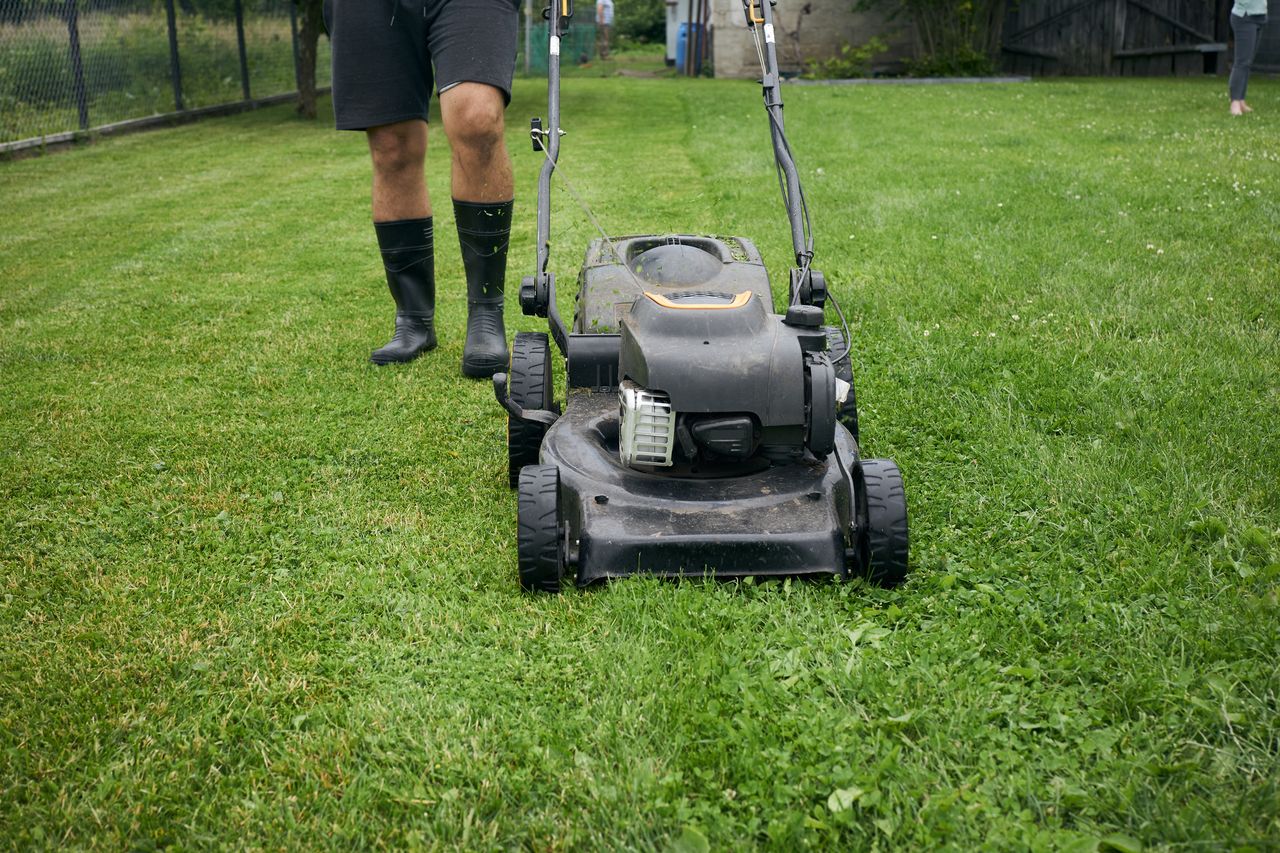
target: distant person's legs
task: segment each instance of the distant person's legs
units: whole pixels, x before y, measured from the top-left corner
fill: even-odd
[[[607,24],[597,24],[597,48],[600,59],[605,60],[609,58],[610,33],[611,26]]]
[[[1235,40],[1235,52],[1229,81],[1230,111],[1232,115],[1242,115],[1253,110],[1245,102],[1249,75],[1260,39],[1261,30],[1267,19],[1265,15],[1255,15],[1241,16],[1232,14],[1230,21]]]

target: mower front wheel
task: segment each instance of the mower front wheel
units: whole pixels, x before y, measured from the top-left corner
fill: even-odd
[[[525,410],[554,409],[554,390],[552,380],[552,365],[548,336],[544,333],[521,332],[516,334],[512,344],[508,384],[508,393],[511,400]],[[513,488],[517,486],[522,468],[538,463],[541,442],[548,428],[543,424],[516,419],[508,415],[508,463],[509,485]]]
[[[553,465],[527,465],[521,469],[518,480],[518,523],[517,546],[520,587],[527,592],[559,593],[564,572],[564,542],[561,532],[558,469]]]
[[[867,579],[881,586],[896,587],[906,580],[908,569],[908,526],[906,498],[901,473],[895,463],[887,459],[868,459],[860,462],[866,518],[865,554],[863,568]]]

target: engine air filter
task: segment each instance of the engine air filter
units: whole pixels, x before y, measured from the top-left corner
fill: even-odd
[[[629,466],[641,465],[666,467],[672,465],[675,428],[675,414],[672,410],[669,396],[664,393],[650,391],[624,379],[619,388],[620,414],[619,448],[622,464]]]

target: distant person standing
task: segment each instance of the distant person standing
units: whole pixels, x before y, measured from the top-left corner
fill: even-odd
[[[1247,104],[1245,100],[1249,74],[1259,43],[1262,29],[1268,19],[1268,0],[1235,0],[1230,17],[1230,22],[1235,40],[1235,54],[1229,79],[1230,113],[1238,116],[1254,111]]]
[[[614,5],[613,0],[597,0],[596,7],[597,49],[599,55],[602,60],[609,59],[610,34],[614,18]]]

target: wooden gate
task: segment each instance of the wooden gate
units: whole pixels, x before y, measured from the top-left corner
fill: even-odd
[[[1232,0],[1021,0],[1010,5],[1004,24],[1002,47],[1005,67],[1011,72],[1038,75],[1181,75],[1217,73],[1226,69],[1226,14]]]

